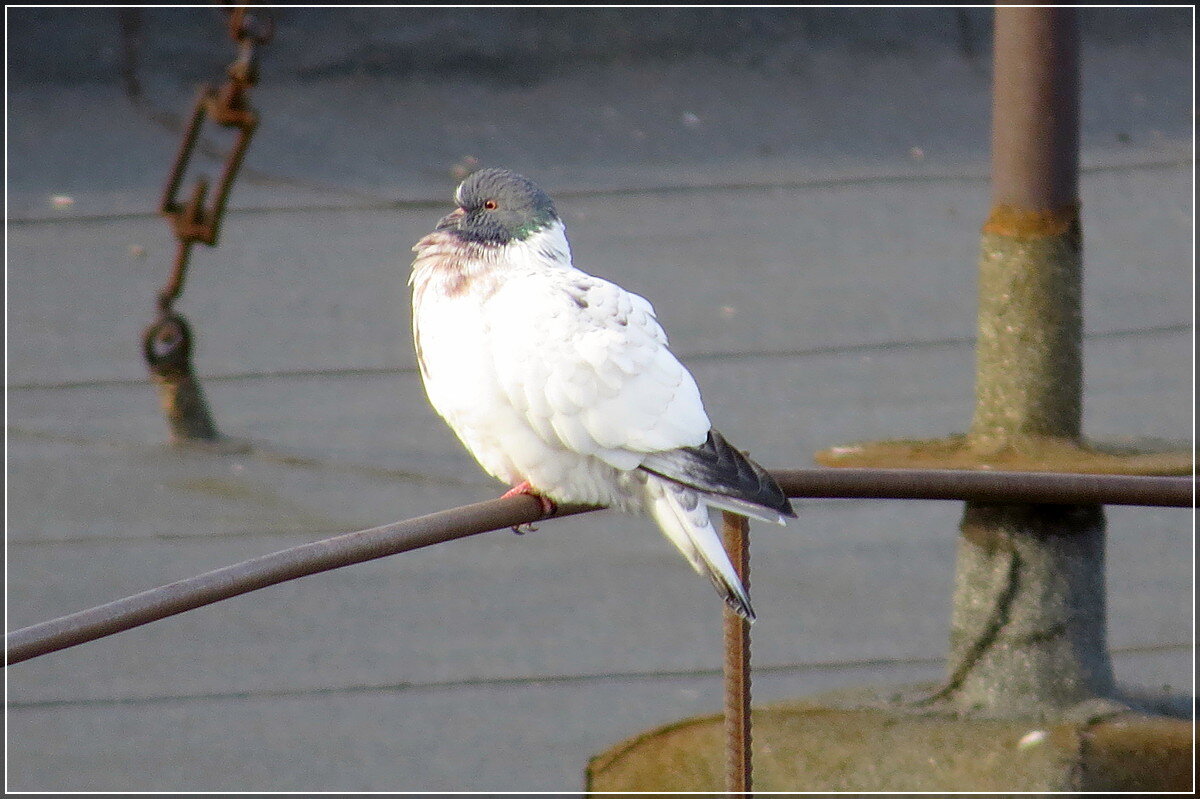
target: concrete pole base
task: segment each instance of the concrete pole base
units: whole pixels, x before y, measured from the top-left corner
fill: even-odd
[[[934,791],[938,792],[1191,791],[1193,725],[1187,720],[1124,710],[1113,703],[1085,703],[1051,721],[973,718],[919,711],[895,703],[863,701],[858,707],[843,694],[764,706],[753,711],[753,784],[756,792]],[[724,751],[721,715],[682,720],[638,735],[589,760],[585,775],[587,794],[620,791],[677,792],[722,792]],[[932,691],[934,686],[919,686],[885,693]]]
[[[907,439],[855,442],[832,447],[815,453],[814,458],[822,466],[931,469],[990,469],[1012,471],[1043,471],[1096,474],[1156,475],[1191,475],[1194,467],[1190,442],[1147,439],[1120,441],[1080,441],[1051,437],[1027,437],[990,452],[982,452],[969,441],[967,435],[959,434],[940,439]]]

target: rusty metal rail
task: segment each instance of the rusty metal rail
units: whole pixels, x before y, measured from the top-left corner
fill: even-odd
[[[182,289],[192,245],[198,243],[215,246],[233,184],[259,121],[258,115],[249,102],[249,91],[258,81],[259,46],[269,43],[274,34],[274,22],[268,11],[262,13],[261,19],[242,5],[228,10],[228,33],[238,48],[238,57],[226,70],[226,81],[217,89],[207,83],[200,87],[191,116],[173,163],[159,206],[159,211],[170,223],[178,242],[173,272],[158,297],[160,309],[169,312]],[[237,138],[226,156],[215,194],[207,207],[209,184],[205,177],[198,180],[186,201],[179,200],[179,192],[200,138],[200,131],[206,119],[223,127],[237,129]]]
[[[478,503],[297,546],[141,592],[130,597],[11,632],[6,636],[6,666],[113,634],[212,603],[296,578],[473,535],[543,520],[541,503],[526,495]],[[1073,474],[873,469],[857,469],[793,469],[773,472],[786,493],[792,497],[963,500],[1004,503],[1092,504],[1195,507],[1195,483],[1192,477],[1142,477]],[[573,515],[596,508],[561,506],[553,516]]]
[[[772,472],[788,496],[803,498],[855,498],[953,500],[999,503],[1066,504],[1089,504],[1174,507],[1194,507],[1195,485],[1192,477],[1173,477],[968,470],[939,470],[860,468],[825,469],[776,470]]]

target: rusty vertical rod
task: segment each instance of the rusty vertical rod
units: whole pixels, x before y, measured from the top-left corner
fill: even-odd
[[[750,694],[751,685],[750,668],[750,623],[725,606],[723,613],[724,651],[724,725],[726,744],[726,792],[730,795],[749,796],[752,789]],[[749,558],[748,521],[743,517],[723,511],[722,531],[725,546],[738,576],[749,592]]]

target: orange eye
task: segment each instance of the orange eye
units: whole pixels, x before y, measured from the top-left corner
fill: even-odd
[[[484,202],[483,207],[488,210],[495,210],[498,206],[497,201],[489,199]]]

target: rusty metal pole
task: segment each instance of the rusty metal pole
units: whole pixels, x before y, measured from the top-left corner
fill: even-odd
[[[725,606],[723,613],[724,661],[724,727],[726,748],[725,777],[726,794],[731,795],[751,796],[752,784],[750,693],[750,623]],[[722,532],[726,551],[742,584],[749,590],[749,558],[748,521],[743,517],[727,512],[722,512]]]
[[[1076,10],[1064,7],[1000,7],[995,12],[992,211],[982,231],[975,411],[966,446],[984,458],[1007,452],[1036,454],[1074,447],[1080,442],[1082,398],[1082,251],[1078,195],[1079,52]],[[950,639],[950,665],[947,683],[934,697],[961,713],[1013,717],[1052,717],[1082,703],[1111,696],[1115,684],[1107,646],[1104,571],[1105,515],[1099,504],[1053,505],[968,502],[961,523]]]
[[[1082,383],[1081,242],[1078,193],[1079,64],[1076,12],[1070,8],[1001,7],[996,10],[993,93],[992,211],[983,229],[977,362],[977,401],[969,441],[975,451],[1025,446],[1043,437],[1078,440],[1081,432]]]

